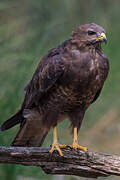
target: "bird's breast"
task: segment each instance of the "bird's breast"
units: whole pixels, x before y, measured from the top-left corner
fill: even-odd
[[[78,58],[77,60],[71,62],[69,66],[69,67],[61,80],[62,80],[62,84],[61,88],[58,89],[58,91],[69,99],[71,98],[71,101],[74,103],[82,104],[83,102],[90,103],[93,99],[98,90],[102,88],[108,72],[108,62],[102,57],[98,55],[100,54],[96,54],[96,56],[92,58],[90,57],[92,56],[84,56],[84,58],[82,59]]]
[[[74,61],[70,59],[68,63],[64,73],[61,77],[56,83],[54,87],[51,89],[47,95],[46,101],[44,100],[44,105],[46,103],[45,107],[54,107],[54,109],[58,109],[62,112],[66,112],[77,106],[81,107],[79,108],[84,108],[88,107],[93,100],[96,94],[102,87],[106,78],[106,77],[108,70],[108,66],[105,60],[101,57],[90,58],[90,56],[84,56],[84,58],[78,58]]]

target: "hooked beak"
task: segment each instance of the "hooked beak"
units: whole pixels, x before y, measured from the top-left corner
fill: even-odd
[[[98,38],[95,38],[92,40],[97,41],[105,42],[106,45],[107,41],[107,38],[105,34],[105,33],[102,32]]]
[[[105,33],[102,32],[100,35],[101,36],[97,39],[103,42],[107,43],[107,38],[105,34]]]

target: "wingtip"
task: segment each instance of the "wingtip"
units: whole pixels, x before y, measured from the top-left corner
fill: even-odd
[[[6,130],[3,124],[0,128],[0,131],[2,131]]]

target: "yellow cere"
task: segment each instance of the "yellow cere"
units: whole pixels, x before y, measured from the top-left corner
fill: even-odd
[[[100,36],[102,38],[106,37],[105,33],[102,32]]]

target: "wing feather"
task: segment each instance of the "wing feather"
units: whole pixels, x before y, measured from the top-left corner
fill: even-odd
[[[64,70],[64,65],[61,54],[56,53],[52,53],[51,57],[50,54],[41,61],[36,71],[33,76],[32,80],[29,83],[25,89],[26,93],[25,98],[23,103],[23,107],[26,108],[32,108],[33,106],[38,104],[40,100],[43,96],[55,83],[60,77],[63,74]]]

